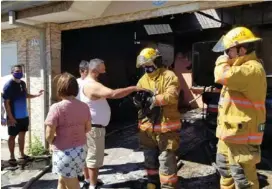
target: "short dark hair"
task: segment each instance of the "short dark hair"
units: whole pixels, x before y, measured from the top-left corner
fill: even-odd
[[[61,98],[62,97],[73,96],[77,96],[79,89],[78,84],[76,79],[73,75],[66,72],[61,74],[57,76],[56,76],[54,80],[57,79],[57,96]]]
[[[80,72],[81,71],[83,71],[88,70],[88,66],[89,62],[85,60],[82,60],[79,65]]]
[[[16,64],[18,65],[13,65],[11,68],[11,72],[14,72],[15,68],[18,68],[22,70],[23,66],[20,64]]]

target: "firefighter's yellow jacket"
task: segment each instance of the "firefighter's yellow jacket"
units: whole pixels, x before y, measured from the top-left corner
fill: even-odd
[[[170,131],[175,131],[180,130],[181,126],[181,116],[178,110],[178,101],[179,89],[180,85],[177,76],[171,71],[164,68],[161,68],[150,74],[145,73],[138,82],[137,86],[153,91],[156,94],[155,99],[155,106],[162,106],[163,108],[161,123],[154,126],[152,131],[164,133]],[[147,130],[152,130],[152,124],[148,121],[143,124],[139,121],[139,128],[144,131]]]
[[[226,142],[240,144],[253,144],[258,145],[262,143],[264,129],[266,116],[265,102],[267,86],[266,79],[266,74],[262,65],[257,58],[255,52],[252,53],[239,58],[231,63],[226,56],[222,55],[217,60],[215,70],[214,69],[215,82],[223,85],[219,102],[218,111],[218,121],[216,135],[218,138]]]

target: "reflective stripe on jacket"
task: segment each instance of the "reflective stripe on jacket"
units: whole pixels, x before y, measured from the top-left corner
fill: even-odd
[[[142,130],[152,130],[156,132],[160,132],[164,133],[170,131],[176,131],[181,129],[181,116],[178,110],[178,105],[179,85],[180,87],[179,81],[176,75],[171,71],[164,68],[161,68],[150,74],[144,74],[137,84],[137,86],[153,91],[156,94],[155,99],[155,105],[163,107],[161,122],[153,126],[149,121],[145,122],[146,123],[139,122],[139,128]]]
[[[162,124],[158,124],[153,126],[153,125],[149,123],[145,124],[141,124],[141,122],[139,122],[139,128],[143,130],[147,130],[151,131],[164,133],[170,131],[176,131],[181,129],[181,122],[179,121],[175,122],[171,123],[169,122]]]
[[[218,124],[216,134],[218,138],[226,142],[240,144],[261,144],[263,139],[263,133],[266,114],[265,103],[267,86],[266,79],[266,74],[262,65],[258,61],[255,52],[252,53],[235,60],[233,64],[228,63],[227,57],[221,56],[217,59],[214,74],[215,78],[215,82],[223,85],[218,107]]]

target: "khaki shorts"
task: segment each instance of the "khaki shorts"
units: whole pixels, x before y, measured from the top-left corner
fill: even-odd
[[[90,132],[89,132],[86,134],[87,138],[87,145],[88,149],[87,151],[86,166],[89,168],[99,168],[103,166],[104,157],[105,141],[105,128],[100,128],[92,127]]]

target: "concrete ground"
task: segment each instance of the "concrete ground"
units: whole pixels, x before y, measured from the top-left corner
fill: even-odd
[[[12,167],[7,162],[10,158],[10,154],[8,148],[7,141],[2,139],[1,144],[1,188],[4,189],[15,189],[22,188],[27,182],[29,180],[41,170],[45,167],[48,162],[42,161],[38,161],[33,162],[27,166],[26,165],[25,170],[21,170],[20,166]],[[18,157],[19,155],[18,144],[16,144],[15,151],[15,156]]]
[[[6,161],[10,159],[10,155],[8,147],[7,140],[1,140],[1,160],[2,160]],[[18,143],[16,143],[15,146],[15,155],[18,156],[19,156],[19,152]]]
[[[102,188],[127,189],[142,189],[146,184],[146,174],[144,170],[143,162],[144,160],[143,153],[138,145],[137,130],[137,126],[133,126],[123,131],[112,134],[106,140],[106,145],[104,165],[100,170],[99,178],[102,179],[105,184]],[[185,126],[184,127],[181,133],[181,147],[179,153],[182,157],[184,163],[178,173],[180,182],[180,189],[219,189],[219,178],[214,168],[210,164],[209,157],[204,149],[208,146],[202,131],[202,127],[191,119],[189,125]],[[34,170],[17,171],[13,172],[9,171],[2,176],[2,188],[7,189],[19,188],[33,175],[40,169],[32,169]],[[31,189],[53,189],[57,188],[57,176],[49,172],[32,185]],[[258,170],[259,176],[262,189],[272,189],[272,171],[262,170]],[[188,117],[197,119],[199,114],[193,114]]]

